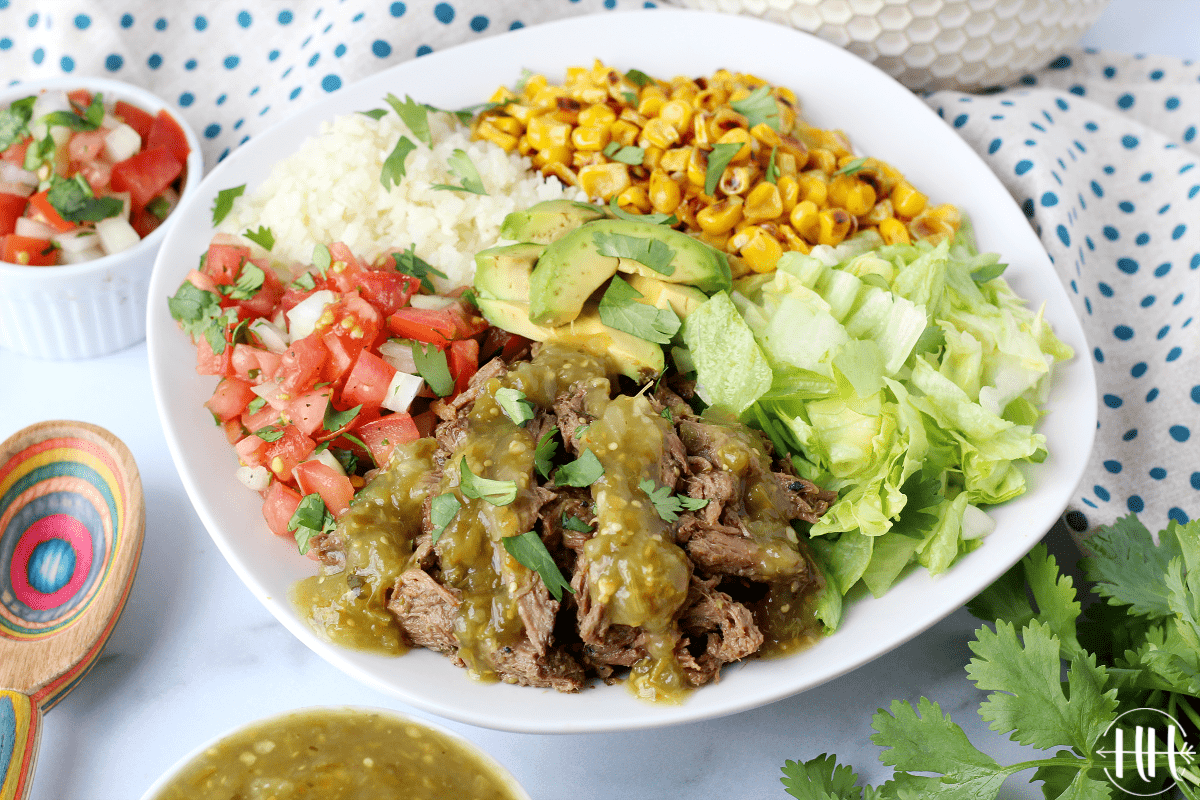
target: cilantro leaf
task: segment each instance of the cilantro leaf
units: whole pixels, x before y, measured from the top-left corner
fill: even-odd
[[[301,291],[309,291],[315,288],[315,280],[312,273],[307,271],[299,274],[291,283],[292,286]]]
[[[116,216],[123,210],[124,205],[122,201],[113,197],[96,198],[90,186],[80,173],[68,180],[55,174],[46,198],[63,219],[73,222],[96,221]]]
[[[221,190],[217,193],[212,210],[212,222],[214,226],[219,225],[232,209],[233,205],[235,199],[243,194],[245,189],[245,184],[239,186]]]
[[[48,132],[41,140],[32,141],[27,148],[23,164],[23,168],[28,171],[37,171],[41,166],[52,159],[57,148],[56,142]]]
[[[449,371],[447,358],[444,352],[433,345],[412,341],[411,350],[418,373],[434,393],[440,397],[445,397],[453,391],[454,385],[454,380]]]
[[[736,111],[747,117],[748,128],[752,128],[756,125],[764,123],[776,131],[781,130],[781,121],[777,103],[769,87],[764,85],[752,91],[747,97],[730,102],[730,106]]]
[[[995,263],[983,266],[970,273],[972,280],[978,283],[985,283],[1002,275],[1005,271],[1008,265],[1005,263]]]
[[[1160,544],[1156,546],[1148,529],[1134,515],[1130,514],[1103,528],[1088,538],[1088,549],[1094,554],[1082,560],[1081,565],[1088,579],[1095,582],[1095,591],[1112,604],[1129,606],[1130,613],[1152,619],[1169,616],[1173,613],[1167,600],[1166,575],[1170,560],[1180,555],[1179,541],[1170,528],[1160,538]]]
[[[507,387],[503,387],[495,391],[495,399],[505,414],[517,425],[521,425],[534,418],[534,411],[532,403],[528,401],[525,394],[519,390]]]
[[[260,226],[257,231],[247,230],[242,235],[260,245],[266,250],[270,251],[273,247],[275,240],[272,231],[268,228],[264,226]]]
[[[0,150],[6,149],[13,144],[18,142],[29,134],[28,125],[32,116],[33,107],[36,101],[36,96],[32,95],[12,102],[6,109],[0,110]]]
[[[736,142],[714,144],[712,150],[708,155],[705,179],[704,193],[709,196],[713,195],[724,171],[733,158],[742,148],[743,144]]]
[[[268,425],[254,431],[253,434],[263,441],[269,443],[277,441],[282,438],[283,432],[277,425]]]
[[[583,522],[580,518],[573,516],[568,516],[564,511],[561,516],[560,523],[564,529],[586,533],[591,532],[595,529]]]
[[[324,412],[322,423],[322,428],[327,431],[331,432],[335,432],[348,425],[358,414],[362,408],[362,403],[344,411],[338,411],[332,404],[328,404]]]
[[[624,75],[625,79],[637,86],[642,87],[655,83],[655,79],[638,69],[630,69]]]
[[[234,285],[227,291],[227,296],[236,300],[247,300],[254,296],[263,286],[265,279],[265,273],[263,269],[252,262],[246,261],[241,267]]]
[[[1022,630],[1022,641],[1018,641],[1016,630],[1011,624],[997,621],[995,631],[985,627],[977,631],[977,639],[969,645],[976,656],[968,665],[966,672],[979,689],[991,692],[980,708],[980,715],[998,733],[1011,733],[1014,741],[1044,749],[1066,745],[1074,746],[1080,753],[1089,753],[1094,743],[1115,717],[1116,689],[1104,690],[1107,683],[1106,669],[1097,665],[1093,655],[1082,653],[1075,657],[1068,671],[1069,701],[1060,680],[1061,658],[1059,641],[1047,625],[1034,620]]]
[[[357,112],[376,121],[380,120],[382,117],[386,116],[387,112],[386,109],[377,108],[364,111]]]
[[[536,445],[534,458],[535,462],[535,468],[542,477],[548,479],[553,466],[552,461],[557,451],[558,445],[554,438],[560,430],[556,427],[551,427],[541,437]]]
[[[436,289],[433,283],[428,276],[433,275],[448,281],[448,276],[444,273],[430,265],[415,254],[415,245],[410,245],[407,251],[392,253],[398,271],[419,279],[421,287],[428,293],[435,293]]]
[[[647,494],[660,518],[667,522],[674,522],[678,520],[680,512],[684,510],[695,510],[705,507],[708,503],[707,499],[690,497],[685,495],[674,495],[669,488],[665,486],[657,487],[651,479],[644,479],[639,482],[638,487]]]
[[[864,168],[868,158],[864,156],[852,159],[832,174],[837,175],[851,175],[856,173]]]
[[[614,276],[599,303],[598,310],[601,321],[608,326],[648,341],[665,344],[670,342],[682,324],[677,314],[671,309],[661,309],[637,300],[643,296],[619,276]]]
[[[431,538],[432,542],[436,543],[445,529],[458,513],[462,506],[456,497],[450,493],[445,493],[432,498],[430,508]]]
[[[456,191],[467,191],[475,194],[486,195],[487,193],[478,170],[465,151],[461,149],[455,149],[447,159],[447,164],[452,174],[460,179],[462,185],[433,184],[431,188]]]
[[[777,184],[780,171],[777,162],[777,147],[772,147],[764,177],[769,183]]]
[[[519,563],[537,573],[542,579],[548,590],[556,601],[561,600],[563,589],[572,594],[573,590],[565,579],[540,537],[534,530],[516,536],[503,537],[502,542],[506,551]]]
[[[327,246],[321,243],[317,243],[314,247],[312,258],[312,266],[316,268],[320,275],[324,276],[332,263],[332,256]]]
[[[858,777],[850,766],[838,764],[835,757],[827,754],[822,754],[806,762],[786,761],[782,769],[783,775],[780,780],[788,794],[799,800],[877,800],[883,796],[875,788],[855,786]]]
[[[168,299],[168,307],[172,316],[180,325],[183,331],[195,338],[206,336],[209,329],[220,325],[223,312],[220,306],[220,298],[215,293],[200,289],[188,281],[183,281],[175,295]],[[219,351],[215,347],[213,352],[223,352],[223,343]],[[220,330],[221,338],[223,342],[223,330]]]
[[[89,106],[81,114],[76,110],[57,110],[44,115],[40,119],[47,127],[54,126],[64,126],[74,131],[93,131],[100,127],[104,114],[102,94],[97,93],[93,98]],[[79,108],[72,103],[73,109]]]
[[[401,136],[394,148],[385,160],[382,166],[380,180],[383,187],[388,190],[400,183],[406,174],[405,160],[409,153],[417,149],[417,145],[406,137]]]
[[[614,217],[625,220],[645,222],[653,224],[664,224],[668,226],[673,226],[679,223],[678,218],[673,215],[663,214],[635,214],[625,211],[619,207],[617,197],[615,194],[609,201],[608,208]]]
[[[604,474],[603,466],[593,452],[589,449],[585,449],[575,460],[559,468],[555,474],[555,486],[588,487]]]
[[[676,252],[661,239],[598,231],[593,234],[593,240],[598,251],[602,255],[633,260],[663,275],[673,275],[675,268],[673,262]]]
[[[171,203],[161,196],[153,198],[147,205],[146,209],[161,221],[167,217],[172,209]]]
[[[471,471],[464,456],[460,461],[460,487],[465,497],[476,499],[481,499],[493,505],[499,506],[508,505],[516,499],[517,487],[515,481],[505,481],[488,479],[477,476]]]
[[[901,772],[934,772],[944,776],[937,783],[953,783],[958,792],[935,795],[949,797],[994,798],[1007,775],[1006,771],[991,757],[978,750],[969,740],[961,728],[947,715],[943,716],[937,703],[921,697],[915,709],[908,701],[894,701],[888,711],[880,709],[873,718],[872,726],[878,732],[871,736],[872,742],[887,749],[880,756],[881,761]],[[911,782],[897,775],[901,785]]]
[[[645,156],[645,152],[644,148],[633,146],[621,146],[618,142],[612,141],[602,150],[603,154],[612,160],[621,163],[633,166],[641,165]]]
[[[288,523],[288,530],[293,532],[300,554],[307,554],[312,538],[321,534],[334,531],[336,524],[333,516],[328,510],[319,494],[313,493],[304,496]]]
[[[906,497],[905,505],[889,532],[921,540],[935,528],[939,521],[938,509],[941,504],[943,492],[940,479],[936,476],[926,476],[923,470],[918,470],[905,481],[900,490]]]
[[[427,146],[432,148],[432,139],[428,119],[428,107],[413,100],[407,94],[403,102],[389,92],[385,99],[416,138]]]

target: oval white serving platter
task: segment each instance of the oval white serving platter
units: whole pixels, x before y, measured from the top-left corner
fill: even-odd
[[[1081,326],[1041,244],[1014,200],[975,152],[922,101],[872,65],[816,37],[753,18],[701,12],[659,9],[574,18],[518,30],[414,59],[327,96],[255,137],[217,166],[178,215],[158,258],[150,289],[148,351],[157,406],[171,453],[194,507],[227,561],[258,599],[301,641],[348,675],[421,710],[470,724],[519,732],[566,733],[643,729],[721,716],[767,704],[836,678],[895,648],[959,608],[1025,554],[1057,520],[1078,483],[1090,453],[1096,422],[1095,382]],[[726,668],[719,683],[702,688],[681,705],[652,705],[635,699],[621,686],[599,686],[575,695],[508,685],[477,683],[443,657],[424,650],[388,659],[339,648],[316,637],[288,605],[288,586],[314,572],[315,564],[265,528],[259,497],[235,480],[236,456],[202,404],[211,394],[216,378],[196,375],[194,347],[171,318],[165,302],[205,250],[213,233],[210,210],[219,190],[243,184],[252,192],[276,163],[317,132],[322,120],[379,106],[387,92],[452,110],[480,104],[501,84],[514,85],[525,68],[561,81],[568,65],[590,65],[595,57],[620,70],[635,68],[659,77],[708,75],[720,68],[750,73],[797,91],[807,120],[819,127],[844,129],[857,151],[892,163],[936,202],[954,202],[972,216],[981,249],[999,251],[1010,266],[1004,277],[1034,307],[1042,306],[1056,333],[1079,354],[1056,374],[1041,431],[1046,436],[1050,458],[1028,470],[1029,492],[992,512],[998,526],[982,545],[937,579],[916,569],[881,599],[859,599],[848,608],[841,630],[804,652],[787,658],[754,661]]]

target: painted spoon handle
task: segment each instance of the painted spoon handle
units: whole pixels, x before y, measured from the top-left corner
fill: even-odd
[[[0,689],[0,800],[24,800],[29,793],[36,763],[41,732],[42,713],[36,701],[24,693]]]

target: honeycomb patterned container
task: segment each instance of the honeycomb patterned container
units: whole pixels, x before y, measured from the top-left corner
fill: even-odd
[[[930,91],[940,89],[974,90],[1012,83],[1024,74],[1044,67],[1061,51],[1077,43],[1111,0],[672,0],[679,5],[706,10],[749,14],[792,26],[842,46],[874,64],[914,91]]]

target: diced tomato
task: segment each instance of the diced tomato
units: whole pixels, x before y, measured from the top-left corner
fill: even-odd
[[[240,461],[244,464],[251,466],[265,466],[268,442],[253,433],[257,428],[248,428],[251,432],[236,443],[234,447]]]
[[[281,480],[290,481],[293,469],[311,455],[316,445],[315,441],[303,433],[293,424],[283,426],[280,437],[268,444],[265,456],[267,467]]]
[[[198,374],[207,375],[218,375],[223,376],[231,374],[231,359],[233,348],[226,342],[221,353],[215,353],[206,336],[201,336],[196,339],[197,351],[197,361],[196,370]]]
[[[212,278],[217,285],[230,285],[235,283],[243,265],[250,259],[250,248],[246,246],[224,244],[213,242],[208,248],[203,267],[202,272]]]
[[[317,493],[324,502],[326,507],[335,517],[339,517],[347,510],[354,495],[354,489],[348,477],[322,462],[314,459],[303,462],[293,469],[293,476],[302,495]]]
[[[216,294],[218,293],[216,285],[212,278],[202,272],[193,269],[189,271],[185,279],[198,289]]]
[[[119,99],[114,106],[114,112],[139,134],[143,147],[146,145],[150,131],[155,119],[153,115],[138,107]]]
[[[28,204],[27,198],[21,195],[6,193],[0,193],[0,236],[5,236],[14,233],[16,225],[16,220],[22,216]]]
[[[266,317],[272,314],[284,292],[284,286],[281,280],[268,261],[261,259],[251,259],[250,261],[263,270],[263,281],[261,286],[250,298],[234,300],[235,304],[245,311],[249,317]]]
[[[234,346],[234,351],[232,355],[232,370],[236,376],[252,384],[257,384],[275,376],[277,372],[282,359],[281,355],[265,349],[251,345],[239,343]]]
[[[286,417],[303,433],[308,436],[313,437],[321,431],[326,410],[329,404],[332,391],[328,386],[306,392],[298,396],[287,405],[284,411]]]
[[[225,422],[239,417],[248,404],[254,399],[255,395],[249,382],[235,377],[224,377],[218,383],[211,398],[205,404],[219,421]]]
[[[434,344],[443,347],[451,341],[476,335],[486,330],[489,325],[486,321],[467,310],[464,303],[457,302],[442,309],[427,309],[408,307],[399,309],[387,318],[388,328],[394,333],[401,337]]]
[[[58,231],[63,232],[75,229],[78,225],[63,218],[50,202],[48,197],[49,189],[47,189],[32,195],[29,199],[30,214],[33,218],[44,222]]]
[[[254,411],[247,407],[243,412],[241,419],[243,427],[252,434],[264,428],[279,425],[281,421],[281,412],[269,404],[264,403],[261,407]],[[265,442],[262,450],[265,454]]]
[[[479,342],[474,339],[462,339],[452,342],[449,347],[448,366],[450,373],[454,380],[454,390],[455,395],[465,390],[471,378],[478,369],[479,363]]]
[[[103,187],[111,184],[112,166],[106,162],[102,161],[94,161],[82,165],[78,172],[86,179],[90,187]]]
[[[97,129],[90,131],[80,131],[72,134],[68,143],[68,153],[71,161],[77,166],[97,160],[103,152],[107,133],[105,129]]]
[[[354,433],[367,446],[376,465],[380,467],[387,465],[396,444],[417,440],[422,435],[412,417],[406,411],[386,415],[358,427]]]
[[[221,423],[221,426],[230,445],[236,445],[241,439],[245,437],[246,432],[239,419],[235,418]]]
[[[427,437],[432,436],[433,431],[438,421],[437,415],[431,409],[412,416],[414,423],[421,437]]]
[[[141,238],[145,238],[162,224],[162,222],[156,214],[144,209],[132,214],[130,221],[131,225]]]
[[[344,243],[332,243],[329,248],[333,265],[327,273],[326,279],[330,287],[344,293],[356,291],[386,317],[405,305],[419,287],[419,279],[396,271],[393,267],[374,269],[368,267],[356,258]]]
[[[146,149],[115,165],[112,170],[111,187],[115,192],[130,192],[133,208],[143,208],[154,198],[160,194],[181,174],[184,163],[164,147]]]
[[[2,237],[0,247],[0,260],[17,264],[35,266],[45,266],[54,265],[56,258],[56,251],[49,240],[18,235],[14,233]]]
[[[32,140],[32,137],[27,137],[22,141],[11,145],[0,153],[0,160],[20,166],[24,164],[27,149]]]
[[[293,341],[282,357],[276,375],[282,391],[289,395],[296,395],[311,388],[320,374],[322,364],[328,351],[317,335],[313,334]]]
[[[163,148],[171,153],[181,166],[186,164],[190,150],[186,136],[180,126],[166,110],[160,110],[155,117],[146,138],[145,149]]]
[[[92,94],[89,90],[80,88],[68,92],[67,95],[70,103],[77,108],[82,109],[86,109],[92,102],[93,98]]]
[[[368,411],[379,409],[386,397],[387,390],[396,372],[395,368],[370,351],[364,350],[360,352],[341,392],[341,402],[350,407],[362,404],[363,410]]]
[[[336,330],[328,330],[320,336],[328,351],[327,358],[321,369],[320,379],[339,387],[348,375],[361,348],[345,341]]]
[[[343,297],[329,308],[329,324],[322,324],[318,329],[323,342],[329,351],[329,357],[322,369],[321,380],[338,383],[342,381],[360,352],[365,348],[374,348],[383,327],[383,318],[377,309],[354,292]]]
[[[287,528],[302,499],[301,494],[277,481],[273,481],[265,492],[263,499],[263,516],[271,532],[280,537],[293,538],[295,534]]]

